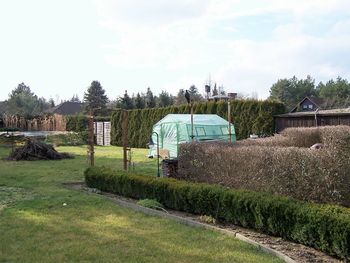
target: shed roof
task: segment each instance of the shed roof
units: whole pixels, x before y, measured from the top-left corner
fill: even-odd
[[[345,115],[350,115],[350,108],[343,108],[341,109],[320,110],[312,111],[299,112],[289,113],[277,115],[274,116],[276,117],[298,117],[315,116],[315,114],[323,116]]]

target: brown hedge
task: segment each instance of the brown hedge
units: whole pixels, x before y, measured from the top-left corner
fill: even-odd
[[[335,127],[292,129],[286,130],[284,134],[269,138],[243,141],[234,145],[213,143],[201,143],[185,144],[180,147],[178,178],[196,182],[213,183],[239,189],[244,189],[288,196],[302,200],[326,203],[332,203],[350,206],[350,127],[341,126]],[[316,142],[324,143],[325,147],[320,150],[313,150],[308,147]]]

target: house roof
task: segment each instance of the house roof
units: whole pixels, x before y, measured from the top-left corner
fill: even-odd
[[[291,113],[296,112],[296,111],[301,104],[306,100],[308,100],[312,103],[318,108],[321,108],[321,106],[323,103],[324,102],[322,98],[313,97],[309,97],[307,96],[297,104],[290,112]]]
[[[57,114],[64,115],[72,115],[80,113],[83,109],[83,103],[77,102],[64,102],[59,105],[48,110],[47,113]]]
[[[344,109],[339,109],[321,110],[312,111],[298,112],[292,112],[284,114],[276,115],[274,116],[277,117],[306,117],[310,116],[314,117],[316,113],[317,116],[332,116],[337,115],[335,116],[346,115],[350,115],[350,108],[342,108]]]

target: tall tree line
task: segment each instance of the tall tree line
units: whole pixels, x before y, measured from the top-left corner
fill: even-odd
[[[270,89],[270,99],[278,100],[282,102],[286,105],[287,109],[291,109],[297,105],[305,96],[321,98],[324,102],[322,104],[323,108],[342,108],[350,106],[350,83],[345,79],[338,77],[334,81],[334,78],[324,83],[320,81],[316,86],[315,79],[308,75],[305,79],[299,79],[295,76],[289,79],[280,79],[275,83],[274,83]]]
[[[165,107],[175,105],[179,105],[187,103],[185,97],[185,89],[180,89],[176,96],[175,96],[164,90],[157,96],[153,94],[150,87],[148,87],[145,93],[139,93],[130,95],[126,89],[123,96],[116,99],[115,106],[116,108],[127,109],[137,109],[150,108]],[[188,89],[189,92],[193,101],[200,101],[204,99],[200,93],[195,85],[191,85]]]

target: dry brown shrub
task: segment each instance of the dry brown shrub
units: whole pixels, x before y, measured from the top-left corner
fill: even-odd
[[[312,128],[295,129],[274,137],[254,140],[246,140],[233,145],[221,143],[195,143],[182,145],[180,149],[179,164],[179,178],[197,182],[205,182],[219,184],[231,187],[266,192],[293,197],[301,200],[328,203],[333,203],[350,206],[350,127],[341,126],[337,127],[328,127],[316,129]],[[306,148],[317,142],[325,143],[325,148],[320,150],[314,150]],[[292,141],[296,146],[291,146]]]

